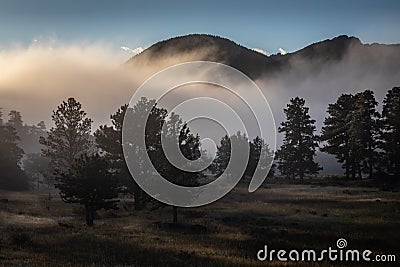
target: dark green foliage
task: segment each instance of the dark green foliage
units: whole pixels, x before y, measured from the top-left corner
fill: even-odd
[[[376,110],[377,103],[371,90],[366,90],[355,95],[354,110],[350,113],[348,121],[348,128],[350,151],[350,155],[352,162],[352,177],[355,178],[355,173],[358,172],[360,179],[362,171],[369,173],[369,177],[372,178],[373,170],[377,156],[376,149],[378,144],[379,124],[378,122],[379,118],[379,114]]]
[[[373,170],[381,165],[379,158],[380,151],[377,150],[381,143],[380,137],[381,135],[381,129],[380,114],[376,111],[377,101],[375,100],[374,93],[370,90],[366,90],[355,95],[345,94],[341,95],[335,103],[328,106],[328,112],[329,116],[325,119],[321,139],[322,141],[326,141],[326,145],[321,150],[334,155],[346,170],[346,176],[349,177],[351,172],[351,177],[355,180],[356,174],[361,180],[363,172],[368,173],[370,178],[373,176]]]
[[[290,102],[284,110],[287,120],[281,123],[281,127],[278,128],[279,133],[284,133],[284,138],[282,147],[277,153],[277,157],[279,161],[279,169],[281,174],[294,178],[298,176],[302,179],[305,174],[316,174],[322,168],[314,161],[315,151],[318,146],[317,137],[314,133],[316,129],[315,126],[315,120],[312,120],[308,112],[309,108],[305,106],[305,100],[297,97],[290,100]]]
[[[383,141],[382,147],[385,151],[383,159],[383,165],[385,169],[389,174],[394,175],[399,179],[400,175],[400,87],[395,87],[388,91],[383,102],[382,121],[382,132],[381,134]]]
[[[89,156],[85,154],[75,160],[72,166],[66,171],[57,173],[56,178],[56,186],[60,191],[60,195],[63,201],[67,203],[77,203],[83,205],[85,209],[86,222],[89,226],[93,224],[94,216],[96,211],[102,209],[108,210],[111,209],[117,209],[118,195],[120,188],[117,180],[115,176],[115,172],[110,167],[108,161],[97,154]]]

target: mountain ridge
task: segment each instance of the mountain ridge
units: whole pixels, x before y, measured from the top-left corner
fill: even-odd
[[[349,50],[355,51],[356,59],[363,62],[375,62],[380,60],[373,54],[381,54],[387,61],[388,54],[397,53],[400,55],[400,44],[377,44],[379,43],[363,44],[359,38],[352,36],[343,35],[313,43],[298,50],[284,55],[278,54],[269,55],[264,55],[224,37],[205,34],[190,34],[188,35],[174,37],[155,43],[141,53],[128,60],[126,65],[140,67],[161,65],[155,71],[180,63],[199,60],[212,61],[226,64],[236,68],[246,74],[251,78],[255,79],[265,74],[272,75],[283,70],[288,70],[292,65],[298,61],[309,66],[316,71],[324,65],[339,61],[344,59]]]

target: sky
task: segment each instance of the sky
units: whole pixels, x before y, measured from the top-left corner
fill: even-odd
[[[52,125],[50,114],[62,101],[70,97],[77,98],[94,122],[93,131],[101,124],[109,123],[109,115],[123,104],[128,102],[140,80],[147,72],[152,73],[154,69],[132,71],[120,68],[121,63],[155,43],[173,37],[194,33],[203,33],[221,36],[232,40],[239,44],[264,54],[293,52],[313,43],[341,35],[357,36],[363,43],[400,43],[400,1],[250,1],[116,1],[65,1],[43,0],[30,1],[12,0],[0,0],[0,106],[5,116],[13,109],[21,112],[24,121],[33,125],[43,119],[48,126]],[[333,102],[340,93],[355,93],[366,88],[373,88],[380,103],[387,89],[399,84],[399,69],[384,73],[368,70],[360,74],[344,67],[339,63],[300,83],[296,80],[298,73],[304,73],[304,65],[290,73],[283,73],[280,79],[273,80],[261,78],[257,82],[264,86],[264,92],[269,100],[277,124],[284,119],[283,108],[294,94],[307,99],[311,116],[317,120],[317,125],[320,130],[327,105]],[[345,58],[352,58],[351,51]],[[295,82],[288,86],[293,77]]]
[[[54,39],[63,43],[87,43],[100,42],[108,44],[113,50],[120,50],[124,53],[133,52],[120,47],[135,49],[139,47],[145,48],[158,41],[172,37],[192,33],[206,33],[225,37],[250,48],[257,48],[270,53],[277,53],[280,47],[289,52],[297,50],[311,43],[343,34],[358,36],[364,43],[400,43],[400,1],[288,1],[129,1],[62,1],[44,0],[32,1],[10,0],[0,0],[0,49],[5,49],[17,45],[28,45],[35,41]]]

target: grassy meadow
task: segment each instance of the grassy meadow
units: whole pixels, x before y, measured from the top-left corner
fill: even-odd
[[[400,241],[400,193],[396,191],[383,191],[369,181],[359,182],[325,178],[327,179],[307,179],[303,182],[294,183],[284,180],[272,180],[262,188],[252,194],[248,193],[246,185],[240,185],[219,201],[200,208],[179,209],[179,225],[172,224],[172,207],[166,207],[134,211],[130,199],[121,200],[120,209],[116,211],[99,211],[93,227],[85,227],[82,208],[78,206],[63,203],[56,192],[52,192],[52,198],[49,203],[47,191],[12,192],[8,191],[0,191],[0,266],[268,266],[345,266],[346,262],[333,262],[327,261],[310,263],[304,262],[257,261],[256,253],[266,245],[272,249],[314,249],[318,251],[330,247],[336,247],[336,239],[343,238],[347,239],[349,249],[369,249],[375,254],[398,254]],[[350,266],[358,266],[362,263],[354,262]],[[372,262],[361,266],[375,266]]]

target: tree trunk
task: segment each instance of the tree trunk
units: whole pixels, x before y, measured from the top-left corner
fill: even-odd
[[[346,172],[346,178],[349,179],[350,175],[350,154],[348,150],[349,149],[346,149],[345,156]],[[348,148],[348,140],[346,139],[345,143],[345,147]]]
[[[303,180],[304,176],[304,172],[302,169],[299,174],[300,179]]]
[[[356,178],[356,165],[354,160],[353,159],[352,166],[352,179],[355,180]]]
[[[86,224],[89,226],[93,226],[94,214],[93,210],[92,210],[88,204],[85,204],[85,216]]]
[[[373,166],[371,161],[369,164],[369,179],[372,179],[373,173],[374,175],[374,171]]]
[[[173,222],[175,225],[178,221],[178,208],[175,206],[173,206]]]
[[[143,206],[142,196],[142,192],[140,188],[137,184],[135,184],[134,191],[134,206],[135,210],[142,210]]]
[[[346,178],[349,179],[350,177],[350,163],[349,161],[350,157],[348,152],[346,152],[345,160],[346,172]],[[346,145],[347,147],[347,144]]]

